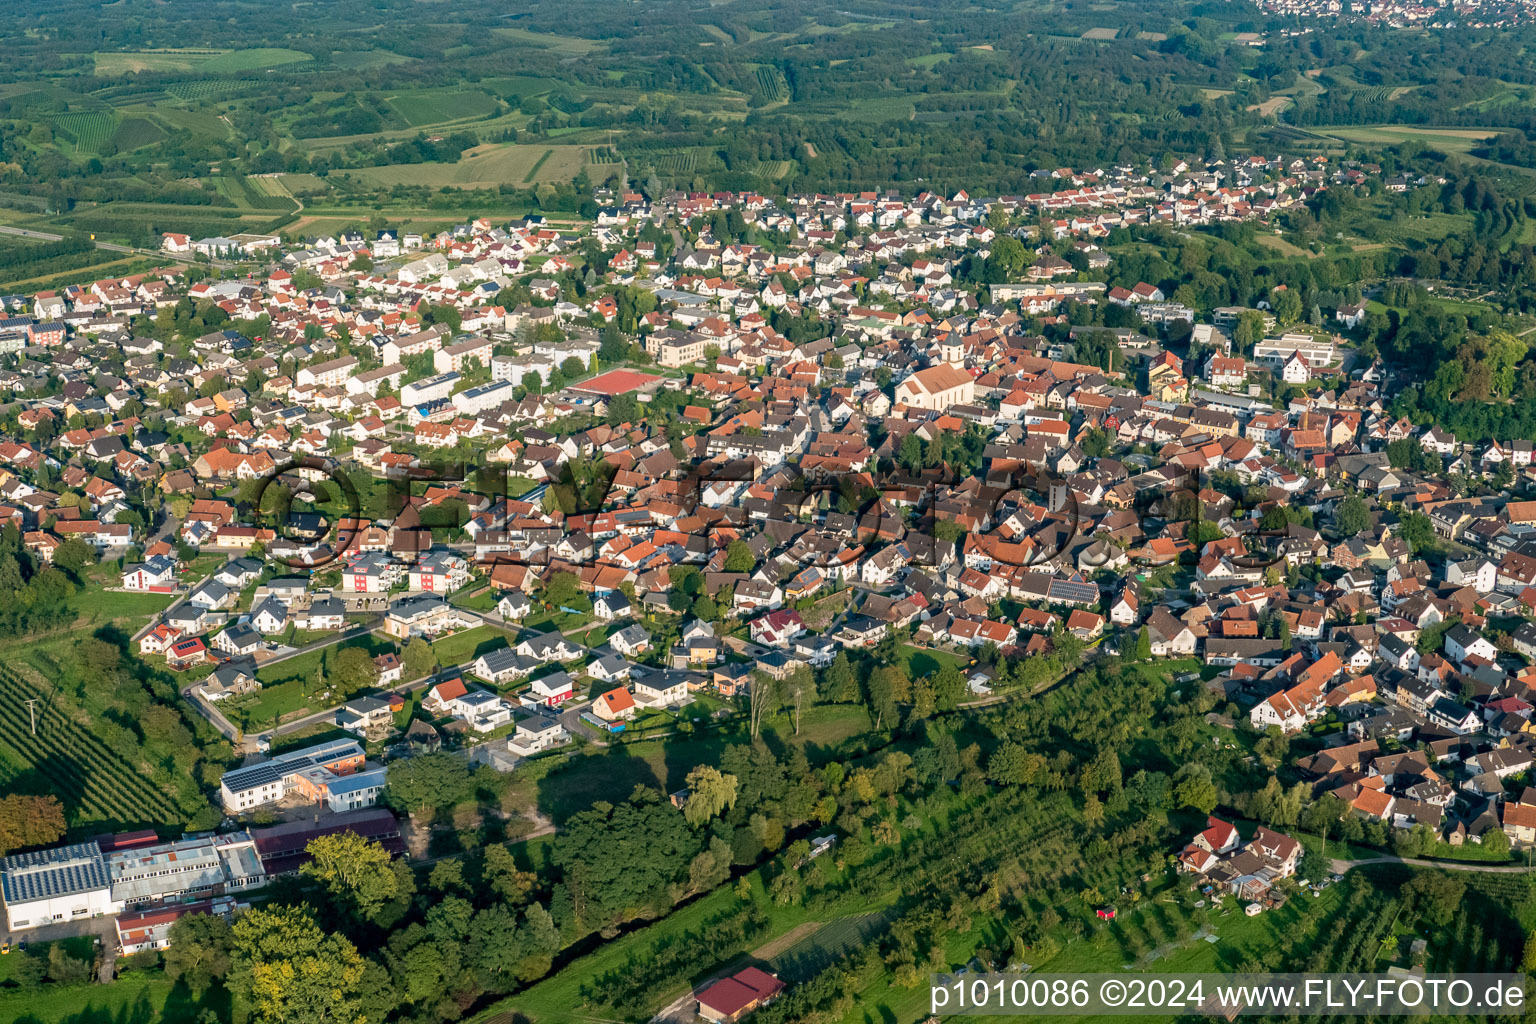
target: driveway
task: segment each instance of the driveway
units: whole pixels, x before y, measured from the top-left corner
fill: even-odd
[[[84,936],[93,936],[99,938],[104,948],[111,950],[116,948],[115,917],[101,916],[55,923],[13,932],[0,927],[0,941],[10,942],[14,946],[21,942],[36,944]]]
[[[747,658],[759,659],[770,653],[770,649],[757,644],[749,640],[728,635],[723,638],[724,644]]]

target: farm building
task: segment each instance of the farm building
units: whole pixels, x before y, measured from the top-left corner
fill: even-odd
[[[774,976],[756,967],[748,967],[729,977],[717,981],[698,994],[698,1015],[705,1020],[722,1024],[731,1024],[772,1000],[785,988],[784,983]]]

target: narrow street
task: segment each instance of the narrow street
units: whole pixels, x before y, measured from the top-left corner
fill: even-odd
[[[1452,871],[1509,874],[1522,874],[1536,872],[1536,865],[1504,864],[1491,864],[1476,861],[1462,862],[1400,857],[1396,855],[1384,854],[1374,857],[1355,859],[1330,858],[1331,871],[1336,874],[1342,874],[1359,867],[1380,864],[1400,864],[1414,867],[1440,869]]]

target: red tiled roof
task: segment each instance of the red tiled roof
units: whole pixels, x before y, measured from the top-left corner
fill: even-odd
[[[697,998],[700,1004],[709,1008],[722,1017],[730,1017],[755,1003],[771,997],[783,989],[783,982],[755,967],[748,967],[735,975],[716,982],[700,993]]]
[[[436,699],[442,701],[451,700],[466,694],[467,688],[462,678],[456,678],[438,684],[432,688]]]
[[[634,699],[627,689],[617,688],[604,694],[599,698],[607,705],[611,712],[617,713],[634,707]]]

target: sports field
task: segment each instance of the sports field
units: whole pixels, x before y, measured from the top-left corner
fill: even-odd
[[[631,370],[618,369],[608,371],[572,387],[575,390],[612,397],[634,391],[662,378],[658,376]]]

